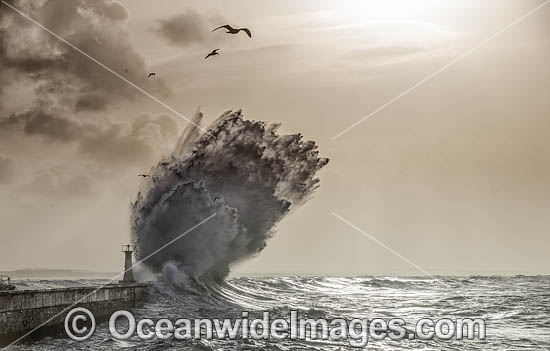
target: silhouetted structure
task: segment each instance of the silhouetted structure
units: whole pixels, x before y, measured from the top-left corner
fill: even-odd
[[[135,280],[133,272],[133,264],[132,255],[135,250],[136,246],[137,245],[132,245],[128,244],[130,245],[123,245],[122,248],[122,252],[124,252],[125,256],[124,276],[120,283],[135,283]]]

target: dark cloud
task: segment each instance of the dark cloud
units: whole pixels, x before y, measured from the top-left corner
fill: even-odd
[[[0,119],[0,128],[4,131],[18,132],[23,136],[40,138],[42,142],[74,143],[79,156],[113,167],[124,166],[145,166],[150,163],[164,151],[163,146],[167,148],[175,142],[177,131],[177,125],[175,120],[168,116],[153,117],[148,115],[142,115],[131,124],[123,123],[104,122],[100,124],[95,124],[77,121],[42,109],[34,109],[22,113],[14,114],[4,119]]]
[[[58,117],[40,109],[35,109],[20,113],[13,114],[5,119],[0,119],[0,127],[5,130],[18,131],[31,136],[41,136],[53,140],[68,142],[75,140],[86,132],[86,127],[68,119]]]
[[[81,154],[102,163],[112,167],[133,165],[138,166],[143,166],[148,164],[154,160],[154,146],[147,143],[139,138],[131,135],[120,125],[113,124],[98,132],[89,134],[80,141],[78,145],[78,149]]]
[[[209,36],[210,32],[217,23],[224,22],[219,16],[213,17],[200,14],[191,9],[187,9],[186,12],[179,14],[173,16],[159,21],[159,27],[155,29],[155,32],[159,34],[169,42],[170,44],[183,47],[198,43],[202,43],[215,38],[215,36]]]
[[[1,6],[0,11],[0,95],[12,86],[24,84],[31,92],[22,97],[22,101],[28,100],[28,108],[22,112],[11,113],[3,112],[0,104],[0,130],[4,136],[10,135],[31,145],[36,150],[46,145],[67,144],[67,149],[77,161],[84,160],[94,161],[98,167],[147,166],[176,139],[177,123],[169,116],[154,117],[147,115],[140,116],[135,122],[117,123],[110,120],[105,113],[96,114],[93,123],[83,119],[79,112],[101,111],[133,100],[142,94],[118,77],[6,6]],[[132,47],[124,25],[130,14],[122,4],[109,0],[46,0],[42,1],[10,0],[9,3],[100,62],[129,80],[158,96],[164,96],[169,93],[161,78],[148,79],[145,61]],[[5,179],[13,167],[3,162],[0,178]],[[10,149],[10,157],[17,157],[17,150]],[[15,144],[13,137],[10,143]]]
[[[115,1],[98,1],[92,3],[96,12],[97,13],[110,19],[116,21],[122,21],[128,19],[130,15],[126,8],[121,4]]]
[[[38,99],[64,103],[65,107],[78,111],[85,110],[99,110],[124,100],[131,100],[141,93],[84,55],[78,52],[20,15],[4,7],[0,16],[0,64],[20,80],[27,79],[36,82]],[[24,12],[89,55],[138,85],[158,95],[165,96],[169,91],[161,79],[146,80],[147,70],[144,60],[132,47],[123,23],[129,16],[128,11],[120,3],[108,0],[89,1],[79,0],[50,0],[35,2],[20,0],[11,1],[10,4]],[[0,78],[5,78],[9,75],[5,72],[0,74]]]
[[[103,94],[98,92],[93,92],[95,93],[82,94],[75,104],[75,112],[79,112],[88,110],[95,111],[103,109],[109,102],[110,97],[107,94]]]
[[[129,124],[121,124],[109,123],[101,128],[97,128],[93,133],[86,133],[84,137],[79,139],[79,152],[83,155],[94,159],[99,162],[115,167],[128,165],[143,166],[148,166],[164,153],[171,149],[177,138],[178,128],[175,119],[165,115],[156,117],[144,114]]]

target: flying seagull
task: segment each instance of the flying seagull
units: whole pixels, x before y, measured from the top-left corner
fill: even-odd
[[[223,28],[227,29],[227,34],[237,34],[241,31],[245,32],[251,39],[252,36],[251,31],[247,28],[234,28],[229,25],[223,25],[225,26],[221,26],[212,30],[212,32],[217,30]]]
[[[154,76],[157,74],[153,72],[149,73],[149,74],[147,78],[152,77],[150,76]]]
[[[138,177],[142,177],[146,178],[147,177],[152,177],[150,175],[144,174],[139,174]]]
[[[221,49],[215,49],[204,58],[207,59],[212,56],[219,55],[218,51]]]

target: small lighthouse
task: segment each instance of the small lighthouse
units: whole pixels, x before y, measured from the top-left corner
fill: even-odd
[[[125,256],[124,274],[123,279],[118,282],[127,284],[128,283],[135,283],[135,280],[133,272],[133,264],[132,255],[136,248],[136,245],[132,245],[128,244],[130,245],[122,245],[122,252],[124,252]]]

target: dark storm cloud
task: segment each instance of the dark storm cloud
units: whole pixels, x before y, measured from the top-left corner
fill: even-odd
[[[159,21],[159,27],[153,30],[167,40],[170,44],[183,47],[198,43],[206,42],[208,40],[215,37],[208,36],[209,34],[215,24],[212,22],[216,21],[220,23],[224,21],[219,18],[214,18],[200,14],[191,9],[187,9],[186,12],[179,14],[173,16]]]
[[[42,90],[42,99],[64,103],[65,107],[77,110],[99,110],[123,100],[133,99],[139,92],[122,80],[21,16],[4,6],[0,19],[0,64],[20,80],[27,79],[35,82]],[[147,72],[144,60],[132,47],[122,24],[130,16],[124,6],[116,2],[107,0],[94,1],[74,0],[50,0],[39,2],[18,0],[9,2],[83,51],[136,84],[154,93],[164,96],[169,92],[161,79],[146,80]],[[0,74],[0,78],[5,78],[9,75],[5,72]]]
[[[13,85],[25,85],[31,91],[20,97],[31,108],[13,113],[2,113],[0,104],[0,131],[22,138],[35,148],[62,143],[68,144],[67,150],[72,150],[77,160],[93,160],[100,166],[146,166],[163,151],[164,146],[175,140],[177,129],[176,122],[170,117],[140,116],[135,122],[119,123],[112,122],[102,110],[132,101],[141,93],[118,77],[7,7],[1,6],[0,14],[0,102],[3,94]],[[128,34],[125,29],[125,22],[130,16],[126,8],[116,1],[106,0],[89,1],[81,0],[47,0],[43,1],[11,0],[9,3],[71,43],[84,52],[139,86],[158,96],[164,96],[169,93],[161,78],[148,80],[145,61],[131,46]],[[78,114],[83,111],[102,111],[90,122],[86,121]],[[4,161],[2,173],[6,174],[7,165]],[[14,155],[18,152],[12,148]]]
[[[115,21],[120,21],[128,19],[130,15],[126,8],[121,4],[117,2],[113,1],[98,1],[94,2],[95,10],[97,13]]]
[[[86,129],[84,126],[65,118],[61,118],[53,115],[40,109],[35,109],[21,113],[15,113],[5,119],[0,119],[0,127],[5,130],[18,131],[28,135],[41,136],[53,140],[68,142],[73,141],[85,133]]]
[[[13,114],[7,118],[0,120],[0,127],[4,132],[8,131],[19,133],[23,136],[40,138],[45,143],[53,142],[70,143],[76,144],[76,149],[79,155],[113,167],[134,165],[139,166],[146,165],[158,157],[159,147],[165,144],[171,145],[175,140],[177,132],[176,120],[167,116],[154,117],[147,115],[142,115],[130,124],[124,124],[109,122],[105,122],[99,125],[86,122],[81,122],[41,109],[35,109],[17,114]]]
[[[109,99],[108,95],[95,92],[95,93],[86,94],[82,94],[75,104],[75,109],[77,112],[89,110],[100,110],[105,107],[108,103]]]
[[[156,117],[144,114],[129,124],[120,124],[110,123],[100,128],[93,128],[85,133],[83,137],[79,137],[78,146],[78,151],[83,155],[105,164],[116,166],[134,165],[139,166],[147,166],[160,156],[162,152],[170,149],[176,140],[178,131],[177,124],[173,117],[163,116]]]
[[[137,137],[132,136],[123,126],[115,124],[111,124],[108,128],[104,128],[94,133],[90,133],[79,141],[78,146],[78,150],[82,155],[112,167],[133,165],[138,166],[146,165],[154,160],[154,145],[149,144]]]

